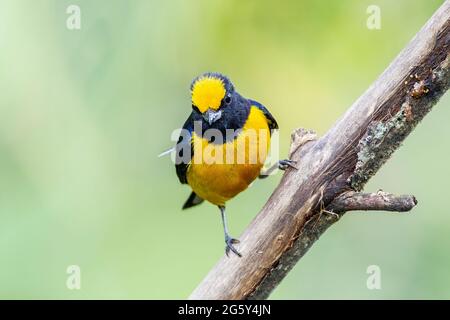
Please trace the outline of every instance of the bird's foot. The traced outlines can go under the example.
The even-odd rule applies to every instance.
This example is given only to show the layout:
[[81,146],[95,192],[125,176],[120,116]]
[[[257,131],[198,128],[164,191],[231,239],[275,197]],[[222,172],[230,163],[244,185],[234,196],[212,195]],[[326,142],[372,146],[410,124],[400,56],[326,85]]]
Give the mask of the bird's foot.
[[227,235],[226,234],[225,241],[226,245],[225,250],[226,255],[229,257],[229,254],[230,250],[234,253],[239,257],[241,257],[242,256],[233,245],[234,244],[236,244],[240,242],[238,239],[235,239]]
[[340,215],[339,214],[332,211],[327,210],[323,209],[322,208],[321,213],[323,213],[327,214],[333,217],[337,220],[341,219],[340,218]]
[[285,170],[290,167],[295,169],[299,169],[294,165],[296,162],[297,161],[286,159],[282,160],[279,160],[278,164],[278,168],[281,170]]

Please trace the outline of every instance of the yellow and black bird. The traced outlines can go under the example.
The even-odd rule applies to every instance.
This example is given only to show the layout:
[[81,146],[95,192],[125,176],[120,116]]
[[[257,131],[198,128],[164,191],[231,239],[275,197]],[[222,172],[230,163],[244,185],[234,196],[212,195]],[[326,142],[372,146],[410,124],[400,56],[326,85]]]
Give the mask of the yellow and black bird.
[[[176,153],[176,174],[182,184],[187,184],[192,188],[192,192],[182,208],[186,209],[198,205],[205,200],[219,207],[225,235],[226,251],[227,256],[230,250],[239,256],[241,256],[233,245],[240,242],[229,235],[225,213],[225,206],[226,202],[248,187],[254,179],[260,176],[270,145],[271,131],[278,128],[277,122],[267,109],[261,103],[245,98],[238,93],[229,79],[222,74],[209,72],[201,75],[194,79],[191,86],[192,111],[184,125],[175,149]],[[291,160],[280,160],[277,165],[281,169],[285,169],[289,166],[293,166]]]

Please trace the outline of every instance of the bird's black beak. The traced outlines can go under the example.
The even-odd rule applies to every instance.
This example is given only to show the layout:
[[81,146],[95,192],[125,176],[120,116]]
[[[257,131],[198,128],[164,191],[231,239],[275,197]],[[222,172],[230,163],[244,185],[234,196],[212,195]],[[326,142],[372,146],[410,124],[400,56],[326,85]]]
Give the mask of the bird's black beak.
[[204,114],[203,112],[203,117],[209,124],[210,125],[220,119],[222,115],[222,111],[221,110],[215,111],[217,110],[208,109]]

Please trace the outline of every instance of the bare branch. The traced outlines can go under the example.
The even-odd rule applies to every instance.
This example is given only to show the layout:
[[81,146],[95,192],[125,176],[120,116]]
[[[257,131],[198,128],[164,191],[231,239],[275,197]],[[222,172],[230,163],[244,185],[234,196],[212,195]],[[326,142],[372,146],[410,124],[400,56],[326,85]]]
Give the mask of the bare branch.
[[410,211],[417,203],[417,201],[413,195],[404,195],[398,196],[381,191],[374,193],[363,193],[350,191],[342,194],[332,201],[327,210],[332,212],[339,213],[358,210],[368,211],[369,210],[405,212]]

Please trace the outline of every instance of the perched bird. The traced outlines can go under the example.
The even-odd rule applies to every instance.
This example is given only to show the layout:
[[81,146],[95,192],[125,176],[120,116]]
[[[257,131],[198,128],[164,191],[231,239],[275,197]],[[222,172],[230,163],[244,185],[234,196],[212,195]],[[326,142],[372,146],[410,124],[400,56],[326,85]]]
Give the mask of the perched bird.
[[[220,209],[225,238],[227,256],[230,250],[239,256],[242,256],[233,245],[240,242],[229,235],[225,211],[226,202],[247,188],[256,177],[261,177],[261,170],[264,164],[270,145],[271,131],[278,128],[276,120],[264,106],[256,101],[245,98],[238,93],[229,79],[220,73],[206,73],[194,79],[191,86],[192,111],[184,125],[175,149],[176,153],[176,174],[182,184],[187,184],[192,188],[192,192],[182,208],[186,209],[201,204],[205,199]],[[292,165],[293,161],[289,160],[282,160],[276,165],[283,170]]]

